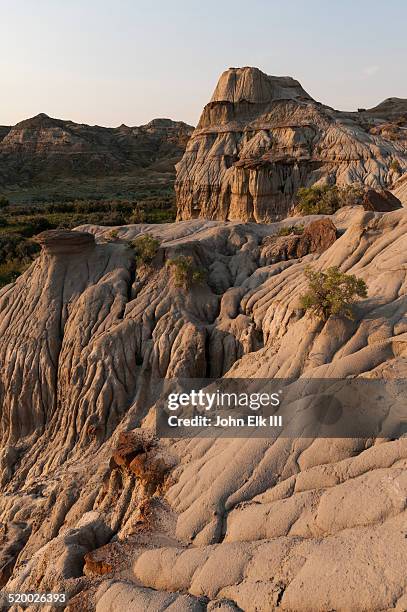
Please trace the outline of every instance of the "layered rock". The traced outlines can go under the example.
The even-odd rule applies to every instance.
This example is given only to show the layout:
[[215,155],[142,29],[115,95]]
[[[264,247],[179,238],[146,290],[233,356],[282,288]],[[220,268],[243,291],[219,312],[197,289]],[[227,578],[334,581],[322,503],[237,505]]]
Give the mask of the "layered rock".
[[130,127],[123,125],[117,128],[108,128],[77,123],[52,118],[42,114],[23,121],[10,128],[0,128],[0,188],[15,186],[28,186],[47,183],[53,179],[112,176],[129,174],[161,166],[171,173],[174,165],[181,157],[192,130],[187,124],[166,119],[156,119],[143,126],[137,127]]
[[320,182],[341,184],[360,183],[369,187],[389,187],[407,168],[407,100],[391,98],[370,111],[350,113],[340,112],[313,100],[295,79],[287,77],[271,77],[254,68],[230,68],[222,75],[211,100],[205,107],[183,157],[177,167],[176,183],[178,219],[198,218],[267,222],[285,217],[295,198],[298,188]]

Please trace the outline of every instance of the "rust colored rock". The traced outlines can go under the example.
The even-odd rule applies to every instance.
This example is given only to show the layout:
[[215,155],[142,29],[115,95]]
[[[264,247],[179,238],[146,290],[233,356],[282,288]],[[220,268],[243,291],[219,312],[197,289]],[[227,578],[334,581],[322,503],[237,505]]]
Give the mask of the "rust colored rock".
[[87,232],[64,230],[62,229],[46,230],[35,236],[34,240],[39,243],[44,250],[49,253],[55,255],[62,254],[66,254],[66,255],[79,253],[95,246],[95,239],[93,234]]
[[300,237],[297,249],[297,257],[301,257],[309,253],[321,253],[328,249],[335,241],[337,236],[336,232],[336,228],[333,222],[328,218],[323,218],[312,222],[306,226],[304,232]]
[[300,239],[300,235],[289,235],[287,236],[275,236],[267,237],[263,242],[263,247],[261,253],[261,258],[267,260],[267,262],[274,263],[291,259],[298,258],[297,251]]
[[148,494],[152,494],[163,484],[165,477],[171,466],[166,461],[164,457],[160,454],[155,454],[152,450],[151,452],[140,454],[135,457],[130,464],[129,468],[140,481]]
[[120,434],[116,448],[112,458],[116,465],[128,468],[135,457],[143,453],[151,446],[151,442],[143,437],[138,431],[130,431],[128,432],[123,432]]
[[377,191],[370,188],[364,195],[363,204],[364,209],[368,211],[383,212],[390,212],[402,208],[402,204],[400,200],[388,190]]
[[98,549],[89,552],[84,555],[84,562],[85,560],[84,571],[85,575],[103,575],[107,574],[111,572],[113,568],[109,555],[111,552],[111,546],[112,545],[108,544]]
[[285,236],[271,236],[264,239],[261,254],[262,263],[273,263],[302,257],[310,253],[321,253],[328,249],[336,240],[336,228],[333,222],[327,218],[322,218],[312,222],[305,228],[303,234],[299,235],[292,234]]

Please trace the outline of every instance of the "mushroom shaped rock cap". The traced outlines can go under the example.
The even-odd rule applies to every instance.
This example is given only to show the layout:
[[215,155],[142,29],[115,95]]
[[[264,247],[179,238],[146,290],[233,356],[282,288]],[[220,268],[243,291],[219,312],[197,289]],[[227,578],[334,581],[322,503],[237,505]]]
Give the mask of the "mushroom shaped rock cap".
[[77,254],[87,250],[95,246],[95,238],[93,234],[87,232],[77,231],[73,231],[62,229],[56,229],[42,232],[34,237],[34,240],[39,243],[44,251],[53,255],[64,254]]

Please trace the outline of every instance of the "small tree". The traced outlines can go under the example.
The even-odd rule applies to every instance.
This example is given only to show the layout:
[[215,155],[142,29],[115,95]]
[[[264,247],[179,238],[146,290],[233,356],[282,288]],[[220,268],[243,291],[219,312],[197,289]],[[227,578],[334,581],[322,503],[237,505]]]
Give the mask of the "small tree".
[[201,284],[205,281],[205,272],[195,267],[193,259],[191,256],[184,256],[182,255],[167,261],[167,265],[171,271],[174,283],[175,286],[186,290],[190,289],[193,284]]
[[367,289],[365,281],[353,275],[349,275],[340,271],[338,267],[334,266],[329,268],[325,271],[313,271],[310,267],[306,267],[305,274],[309,282],[308,292],[300,297],[301,305],[304,309],[313,311],[314,313],[325,321],[332,315],[344,316],[353,320],[353,312],[352,305],[356,300],[357,297],[367,297]]
[[148,234],[146,234],[138,237],[130,243],[131,247],[135,250],[136,254],[136,261],[138,265],[144,264],[146,265],[150,265],[157,254],[160,245],[160,241]]

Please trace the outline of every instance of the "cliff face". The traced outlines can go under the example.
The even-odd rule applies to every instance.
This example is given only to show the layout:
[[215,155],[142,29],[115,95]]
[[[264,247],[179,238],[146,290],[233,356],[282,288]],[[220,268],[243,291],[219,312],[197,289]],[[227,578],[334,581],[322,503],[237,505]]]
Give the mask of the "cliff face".
[[45,183],[55,178],[64,178],[97,177],[109,175],[130,174],[141,170],[154,168],[156,164],[167,165],[169,172],[182,155],[192,130],[187,124],[166,119],[156,119],[143,126],[137,127],[130,127],[123,125],[117,128],[107,128],[82,124],[50,118],[43,113],[33,118],[21,122],[10,128],[0,128],[0,187],[20,185],[27,187],[33,184]]
[[373,187],[391,185],[407,167],[407,100],[390,98],[374,109],[352,113],[339,112],[312,99],[295,79],[288,77],[271,77],[254,68],[230,68],[221,77],[210,102],[206,105],[181,161],[177,166],[176,192],[179,219],[201,218],[265,222],[285,217],[299,187],[311,185],[318,181],[341,184],[357,182]]

